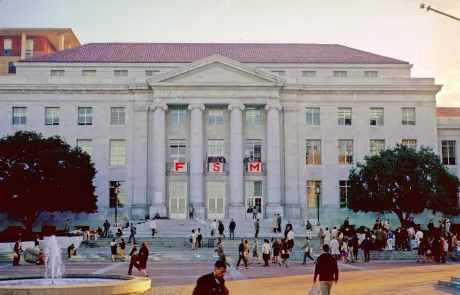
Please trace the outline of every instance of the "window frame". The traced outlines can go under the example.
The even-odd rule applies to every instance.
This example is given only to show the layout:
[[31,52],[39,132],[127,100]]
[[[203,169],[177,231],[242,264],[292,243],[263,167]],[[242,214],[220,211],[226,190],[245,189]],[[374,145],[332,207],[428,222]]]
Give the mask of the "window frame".
[[[45,107],[45,125],[48,126],[59,126],[60,124],[60,107]],[[55,113],[53,113],[53,111],[58,111]],[[50,122],[48,121],[49,119],[50,121]],[[50,118],[49,116],[50,114]]]
[[77,139],[77,144],[75,145],[81,149],[81,150],[85,152],[91,157],[92,157],[92,139]]
[[336,78],[347,78],[347,71],[333,71],[333,77]]
[[[260,139],[246,139],[244,149],[245,147],[245,160],[247,159],[249,163],[261,163],[262,161],[262,140]],[[259,147],[260,151],[260,153],[256,153],[256,147]],[[251,151],[252,153],[252,158],[251,155]],[[248,153],[249,151],[249,155],[248,157]]]
[[[91,107],[78,107],[77,113],[78,117],[78,125],[81,126],[92,126],[93,120],[93,108]],[[85,110],[84,114],[80,112],[83,110]],[[87,111],[90,110],[90,112]],[[89,120],[87,119],[90,118]]]
[[378,71],[364,71],[364,77],[367,78],[377,78],[378,76]]
[[316,74],[318,72],[314,71],[302,71],[301,75],[303,76],[301,77],[308,77],[310,78],[317,77]]
[[154,74],[161,72],[158,70],[145,70],[145,76],[150,77],[152,77],[156,75]]
[[[401,109],[402,113],[402,125],[408,126],[412,126],[416,125],[416,111],[414,107],[404,107]],[[409,112],[407,111],[412,111],[413,121],[408,120],[410,119]]]
[[[308,180],[305,182],[306,188],[305,192],[306,194],[306,207],[310,209],[317,208],[317,207],[322,208],[322,181],[320,180]],[[317,204],[317,190],[316,186],[318,183],[321,190],[319,194],[319,204]]]
[[[213,107],[215,108],[209,108],[208,113],[208,124],[211,125],[222,125],[224,122],[224,112],[223,108]],[[216,113],[217,114],[212,114],[212,113]]]
[[[35,45],[34,39],[27,38],[26,40],[25,47],[25,57],[33,57],[34,55],[34,43]],[[31,46],[31,50],[30,48]]]
[[245,111],[246,123],[249,125],[260,125],[261,123],[261,116],[262,116],[260,108],[253,107],[249,107],[245,109]]
[[[350,187],[350,181],[346,180],[340,180],[339,183],[339,204],[340,208],[343,208],[348,209],[349,202],[348,199],[348,194]],[[342,194],[344,190],[345,194],[345,197],[344,195],[345,200],[344,202],[342,201],[343,197]]]
[[[320,126],[321,120],[321,112],[319,107],[307,107],[306,110],[306,125],[309,126]],[[315,119],[317,119],[317,122],[315,122]]]
[[402,144],[408,147],[408,148],[412,148],[416,150],[417,148],[417,140],[415,139],[403,139],[402,142]]
[[[369,109],[369,122],[370,126],[384,126],[384,108],[382,107],[372,107],[370,108]],[[379,117],[379,112],[381,112],[381,117]],[[374,119],[375,123],[376,124],[372,124]]]
[[[111,126],[124,126],[126,123],[126,111],[125,107],[111,107],[110,116]],[[115,112],[113,111],[117,110],[117,112]]]
[[[320,165],[322,164],[321,159],[321,140],[317,139],[307,139],[306,142],[306,165]],[[312,163],[309,163],[309,154],[312,153]]]
[[[187,160],[187,150],[186,139],[170,139],[169,147],[170,157],[170,161],[173,162],[177,161],[182,162],[186,162]],[[175,152],[173,154],[173,151],[177,151]]]
[[[12,107],[12,125],[15,126],[23,126],[27,125],[27,107]],[[19,114],[15,114],[15,111],[23,111],[23,113]],[[17,119],[15,123],[15,118],[17,118]]]
[[[352,126],[352,118],[353,114],[352,109],[351,107],[340,107],[337,109],[337,113],[338,125],[341,126]],[[347,114],[349,110],[349,118],[347,118],[348,114]],[[341,116],[341,112],[342,114],[342,119]],[[346,121],[349,120],[349,122]]]
[[[372,156],[377,155],[379,154],[381,150],[385,149],[385,140],[383,139],[371,139],[370,142],[370,155]],[[378,147],[381,146],[381,148]],[[380,144],[382,145],[379,145]]]
[[[3,40],[3,56],[12,56],[12,53],[13,43],[11,38],[6,38],[4,39]],[[7,46],[7,43],[9,43],[9,46]],[[7,48],[8,47],[10,48]]]
[[[441,143],[441,154],[442,160],[444,165],[450,166],[454,166],[457,165],[456,162],[456,140],[442,140]],[[445,150],[447,153],[447,155],[444,154]]]
[[82,70],[82,76],[87,77],[93,77],[97,75],[97,70]]
[[110,151],[109,154],[109,159],[110,167],[114,167],[125,166],[126,164],[126,140],[122,139],[110,139],[109,147]]
[[[338,161],[340,165],[352,165],[353,163],[353,148],[354,150],[353,144],[353,140],[351,139],[339,139],[338,142]],[[347,145],[347,143],[351,143],[351,145]],[[343,161],[340,161],[342,157]],[[351,151],[350,153],[350,149],[351,147]]]
[[[172,106],[171,108],[170,106],[171,125],[181,125],[185,124],[186,118],[186,108],[184,107]],[[176,122],[175,119],[175,118],[177,118]]]
[[65,76],[65,70],[50,70],[50,76],[53,77],[61,77]]
[[219,157],[224,156],[225,148],[224,143],[224,139],[208,139],[208,143],[207,156],[210,157]]
[[114,70],[113,74],[115,78],[116,77],[128,77],[128,70]]

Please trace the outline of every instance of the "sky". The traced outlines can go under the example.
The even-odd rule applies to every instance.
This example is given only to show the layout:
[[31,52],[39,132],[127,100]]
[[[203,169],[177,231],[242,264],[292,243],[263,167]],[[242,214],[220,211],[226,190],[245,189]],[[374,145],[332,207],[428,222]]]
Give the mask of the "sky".
[[460,17],[460,0],[237,0],[0,0],[0,27],[30,27],[73,28],[82,43],[101,42],[175,42],[311,43],[340,44],[366,51],[407,61],[413,64],[412,77],[434,77],[437,84],[444,85],[437,97],[438,106],[460,106],[460,22],[436,13],[420,9],[420,4],[424,3],[444,12]]

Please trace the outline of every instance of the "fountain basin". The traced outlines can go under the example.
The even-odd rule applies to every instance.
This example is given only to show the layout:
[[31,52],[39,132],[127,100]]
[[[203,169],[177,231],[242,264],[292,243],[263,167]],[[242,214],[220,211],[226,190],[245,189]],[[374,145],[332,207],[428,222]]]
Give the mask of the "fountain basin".
[[[50,281],[50,279],[45,279],[41,276],[36,275],[22,276],[9,276],[0,277],[0,295],[75,295],[93,295],[126,294],[147,291],[151,286],[151,281],[149,278],[120,275],[86,274],[68,274],[63,276],[63,280],[70,284],[39,285],[41,282]],[[9,280],[12,284],[8,285]],[[21,280],[24,284],[21,285]]]

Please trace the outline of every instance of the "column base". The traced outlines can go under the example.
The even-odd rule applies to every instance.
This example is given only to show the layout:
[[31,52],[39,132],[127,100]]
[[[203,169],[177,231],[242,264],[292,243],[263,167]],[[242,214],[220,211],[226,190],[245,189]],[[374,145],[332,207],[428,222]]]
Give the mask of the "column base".
[[245,219],[246,217],[246,209],[244,205],[240,204],[231,204],[230,203],[229,208],[228,218],[231,219],[233,218],[235,221]]
[[157,213],[161,216],[159,217],[167,217],[167,209],[165,205],[161,204],[153,204],[150,208],[149,212],[150,218],[154,218]]
[[280,214],[280,215],[284,220],[284,216],[283,207],[279,204],[268,204],[266,207],[265,214],[264,218],[270,218],[274,215],[272,214]]

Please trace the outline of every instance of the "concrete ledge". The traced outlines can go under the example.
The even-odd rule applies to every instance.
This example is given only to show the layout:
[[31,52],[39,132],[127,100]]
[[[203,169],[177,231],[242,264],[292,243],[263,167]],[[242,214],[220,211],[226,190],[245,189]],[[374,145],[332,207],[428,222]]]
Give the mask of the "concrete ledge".
[[[0,295],[90,295],[98,295],[125,294],[141,292],[149,290],[151,286],[151,279],[147,278],[118,275],[104,275],[82,274],[69,274],[62,277],[67,278],[89,278],[112,279],[118,279],[122,281],[116,282],[95,284],[79,285],[57,285],[35,286],[0,286]],[[0,277],[1,281],[9,280],[28,279],[39,279],[44,277],[42,276],[38,276],[18,276]]]

